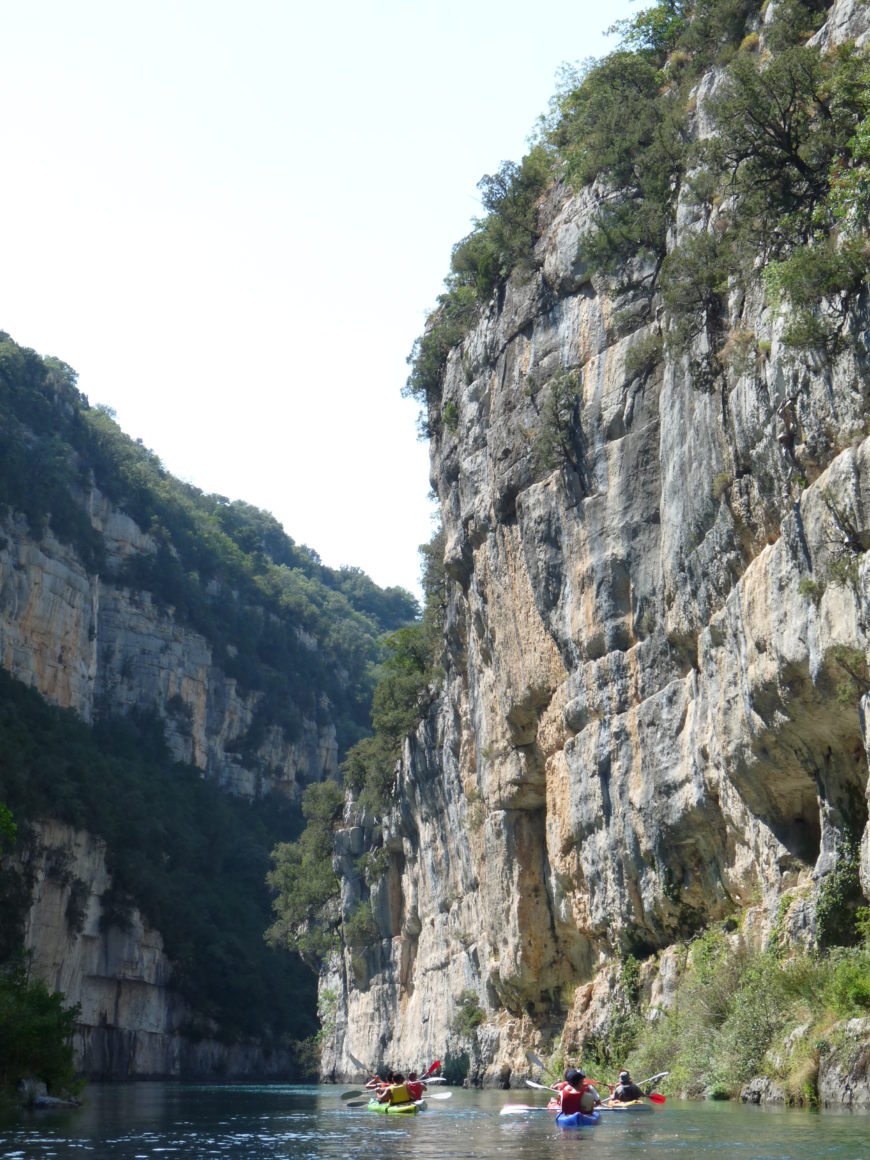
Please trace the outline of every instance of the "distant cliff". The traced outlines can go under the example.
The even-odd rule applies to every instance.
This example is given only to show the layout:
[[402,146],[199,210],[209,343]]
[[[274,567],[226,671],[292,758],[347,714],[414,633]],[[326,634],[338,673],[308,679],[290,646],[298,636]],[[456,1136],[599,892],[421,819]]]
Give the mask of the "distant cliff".
[[[316,1027],[313,981],[299,962],[262,945],[270,908],[265,882],[271,846],[300,829],[299,794],[306,784],[336,775],[340,752],[368,730],[371,690],[385,635],[414,618],[417,603],[402,589],[381,590],[357,569],[326,569],[311,550],[295,545],[268,513],[190,488],[169,476],[154,455],[124,435],[106,410],[90,408],[66,365],[20,347],[0,335],[0,664],[9,676],[80,719],[79,727],[25,697],[7,678],[2,687],[3,763],[0,792],[19,824],[19,843],[3,858],[4,954],[23,936],[38,972],[82,1006],[81,1057],[85,1071],[106,1075],[289,1072],[289,1044]],[[242,1014],[229,977],[259,978],[248,994],[262,1026]],[[215,893],[221,882],[228,884],[223,911]]]
[[[681,941],[726,918],[758,945],[774,935],[811,947],[821,939],[819,896],[855,858],[865,898],[870,896],[867,782],[870,466],[866,219],[815,226],[829,181],[827,164],[789,188],[788,222],[761,200],[788,182],[786,160],[773,160],[770,188],[741,168],[758,162],[762,146],[740,158],[721,127],[770,62],[812,62],[830,79],[827,49],[851,41],[863,107],[830,104],[805,131],[841,114],[853,144],[837,146],[841,174],[861,172],[855,125],[866,127],[868,6],[838,0],[814,40],[780,31],[785,4],[698,4],[673,55],[680,5],[653,5],[662,21],[635,22],[629,48],[562,101],[560,173],[531,204],[532,244],[522,263],[501,279],[496,263],[509,227],[494,216],[455,251],[452,283],[419,346],[411,386],[422,400],[445,536],[444,684],[419,728],[405,743],[393,802],[375,813],[349,804],[335,840],[345,924],[365,901],[376,926],[365,947],[350,946],[324,967],[320,987],[338,994],[338,1018],[323,1070],[353,1075],[356,1061],[421,1062],[450,1053],[478,1080],[497,1085],[529,1072],[523,1049],[556,1044],[575,1053],[612,1026],[622,962],[641,963],[638,984],[664,1008],[672,1003]],[[642,104],[612,110],[619,79],[628,103],[648,80],[651,102],[673,98],[674,150],[653,173],[654,134],[664,132],[661,105],[645,131]],[[804,298],[795,262],[852,259],[856,269],[826,292],[818,266]],[[564,146],[587,115],[600,152]],[[507,174],[496,207],[531,179],[529,165]],[[470,325],[461,289],[483,284],[488,294]],[[704,64],[680,92],[677,70],[693,67],[689,47]],[[381,874],[362,874],[361,854],[379,851]],[[635,143],[623,159],[608,149],[622,131]],[[800,196],[812,202],[798,231]]]

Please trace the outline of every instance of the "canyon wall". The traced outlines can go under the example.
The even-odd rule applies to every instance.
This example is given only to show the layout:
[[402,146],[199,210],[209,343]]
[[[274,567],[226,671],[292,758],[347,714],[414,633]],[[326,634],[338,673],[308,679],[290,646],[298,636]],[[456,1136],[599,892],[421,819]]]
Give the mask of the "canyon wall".
[[336,773],[339,752],[334,727],[303,718],[299,738],[288,742],[278,726],[267,727],[254,746],[244,746],[263,693],[243,689],[225,671],[209,640],[176,617],[173,608],[158,604],[151,592],[118,584],[112,577],[134,556],[149,558],[157,552],[156,540],[94,489],[83,500],[94,528],[103,536],[107,557],[105,574],[90,574],[76,551],[48,533],[34,538],[23,518],[10,513],[0,524],[0,665],[58,706],[71,709],[91,723],[99,712],[152,711],[163,725],[173,759],[201,768],[204,775],[234,793],[250,797],[273,789],[292,796],[299,785]]
[[[630,326],[637,300],[618,298],[584,266],[580,244],[600,191],[558,187],[548,196],[532,274],[512,277],[447,362],[440,413],[432,414],[432,481],[442,509],[448,582],[443,685],[431,712],[402,751],[396,805],[379,817],[350,806],[336,844],[345,918],[368,893],[379,935],[366,949],[345,949],[322,974],[321,990],[337,994],[339,1017],[322,1059],[324,1072],[350,1075],[381,1062],[409,1067],[469,1049],[462,1010],[486,1016],[473,1037],[472,1076],[493,1085],[527,1073],[524,1048],[580,1041],[606,1018],[608,986],[619,955],[660,955],[648,984],[666,1005],[674,961],[666,948],[712,920],[739,913],[760,941],[778,918],[792,938],[811,945],[815,937],[814,898],[847,841],[860,838],[862,888],[870,897],[870,835],[867,830],[868,620],[870,613],[870,364],[867,308],[852,314],[841,352],[829,359],[798,354],[783,343],[784,317],[766,301],[761,280],[728,300],[728,330],[747,337],[752,357],[726,360],[712,381],[699,373],[709,352],[702,334],[684,351],[643,359],[666,319]],[[544,470],[534,452],[548,396],[570,374],[577,385],[576,445],[569,462]],[[819,39],[867,38],[867,5],[837,3]],[[687,200],[680,202],[672,244],[717,224]],[[361,852],[382,846],[386,870],[369,890],[357,866]],[[709,134],[703,102],[720,80],[714,71],[699,83],[692,131]]]

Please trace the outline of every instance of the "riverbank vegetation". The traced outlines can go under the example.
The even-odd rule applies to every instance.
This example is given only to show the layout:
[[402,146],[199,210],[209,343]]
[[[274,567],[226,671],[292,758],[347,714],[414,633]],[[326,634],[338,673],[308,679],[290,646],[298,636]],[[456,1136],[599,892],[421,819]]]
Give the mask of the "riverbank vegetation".
[[82,1085],[75,1072],[73,1055],[72,1038],[79,1013],[77,1006],[66,1006],[63,995],[50,993],[43,982],[29,977],[26,960],[20,957],[0,967],[0,1112],[13,1108],[19,1101],[15,1089],[22,1078],[35,1077],[45,1084],[50,1095],[60,1096],[79,1092]]
[[[774,935],[766,946],[755,946],[738,931],[711,927],[690,943],[677,948],[679,980],[666,1006],[630,1001],[624,985],[615,999],[610,1034],[568,1047],[568,1053],[581,1055],[589,1073],[612,1072],[627,1065],[637,1077],[669,1069],[662,1090],[691,1097],[734,1098],[751,1079],[764,1075],[780,1088],[788,1103],[816,1105],[819,1062],[826,1053],[849,1047],[846,1020],[870,1016],[870,908],[861,908],[854,927],[855,945],[812,951],[790,949]],[[636,969],[628,974],[636,981]]]

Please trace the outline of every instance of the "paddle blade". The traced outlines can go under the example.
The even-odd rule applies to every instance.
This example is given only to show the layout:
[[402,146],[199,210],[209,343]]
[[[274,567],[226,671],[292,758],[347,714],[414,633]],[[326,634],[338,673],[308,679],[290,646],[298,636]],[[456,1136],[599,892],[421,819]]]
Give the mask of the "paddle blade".
[[662,1071],[643,1080],[639,1081],[638,1086],[642,1087],[656,1083],[659,1080],[669,1075],[669,1071]]
[[526,1086],[538,1090],[552,1091],[553,1090],[546,1085],[541,1084],[527,1078],[524,1082],[525,1082]]
[[529,1050],[527,1050],[525,1054],[528,1061],[534,1066],[538,1068],[547,1075],[553,1078],[557,1078],[552,1071],[536,1054]]
[[347,1103],[346,1106],[352,1109],[367,1107],[370,1099],[359,1099]]
[[650,1093],[647,1097],[652,1103],[662,1105],[666,1103],[666,1097],[658,1093]]
[[435,1070],[441,1066],[441,1060],[436,1060],[422,1073],[421,1079],[425,1079],[432,1074]]
[[343,1092],[339,1098],[344,1101],[356,1098],[361,1096],[365,1093],[360,1089],[356,1089]]
[[426,1099],[431,1100],[447,1100],[452,1098],[452,1092],[433,1092],[429,1091],[426,1096]]

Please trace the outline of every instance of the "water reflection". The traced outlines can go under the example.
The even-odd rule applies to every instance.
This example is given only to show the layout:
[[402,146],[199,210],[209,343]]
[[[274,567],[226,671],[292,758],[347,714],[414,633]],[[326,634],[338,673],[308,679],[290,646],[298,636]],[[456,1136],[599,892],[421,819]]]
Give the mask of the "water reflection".
[[541,1111],[503,1117],[500,1107],[519,1098],[517,1093],[452,1091],[452,1099],[432,1104],[427,1111],[411,1118],[376,1116],[363,1109],[351,1110],[340,1099],[340,1088],[137,1084],[126,1086],[91,1086],[81,1111],[31,1114],[15,1124],[0,1125],[0,1160],[141,1160],[182,1156],[190,1160],[269,1160],[273,1157],[318,1160],[400,1160],[441,1160],[498,1156],[507,1160],[529,1160],[543,1156],[557,1160],[587,1155],[603,1160],[715,1158],[719,1160],[864,1160],[870,1153],[870,1116],[769,1110],[721,1104],[691,1105],[672,1102],[652,1116],[613,1115],[591,1130],[559,1131],[551,1114]]

